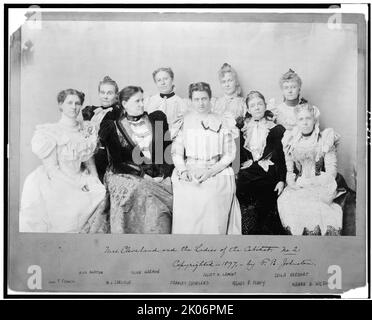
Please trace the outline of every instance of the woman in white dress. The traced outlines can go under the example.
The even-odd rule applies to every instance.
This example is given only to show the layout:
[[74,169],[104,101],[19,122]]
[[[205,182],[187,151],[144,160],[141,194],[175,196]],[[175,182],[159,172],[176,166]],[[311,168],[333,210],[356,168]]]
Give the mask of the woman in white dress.
[[[21,202],[19,222],[21,232],[57,232],[66,233],[89,232],[97,232],[104,224],[103,220],[97,218],[94,222],[90,219],[95,213],[95,217],[105,218],[97,212],[103,212],[105,208],[105,188],[98,178],[93,156],[97,142],[97,128],[89,122],[81,122],[77,120],[84,98],[83,93],[73,89],[69,89],[59,92],[57,99],[61,114],[60,122],[37,126],[31,143],[33,151],[43,163],[26,178],[24,185]],[[82,171],[82,162],[86,169]]]
[[[302,83],[301,79],[296,72],[289,68],[289,71],[283,74],[279,82],[283,95],[283,102],[273,108],[269,108],[273,113],[275,118],[275,122],[285,127],[286,130],[292,130],[295,125],[297,121],[296,118],[295,107],[303,102],[307,102],[306,100],[300,97]],[[317,109],[314,105],[313,109]]]
[[177,119],[185,113],[187,109],[187,104],[185,100],[175,94],[173,80],[174,82],[174,73],[172,69],[168,67],[161,67],[154,71],[152,75],[155,83],[159,91],[159,93],[149,97],[145,101],[145,111],[149,114],[153,112],[158,110],[163,112],[167,117],[168,124],[170,125]]
[[236,151],[234,140],[236,132],[234,128],[234,118],[228,119],[212,112],[210,103],[211,93],[210,86],[206,83],[200,82],[190,85],[188,93],[194,107],[184,117],[175,122],[172,132],[173,143],[172,148],[172,155],[175,166],[172,177],[174,197],[173,208],[173,218],[172,233],[179,234],[241,234],[241,219],[240,208],[235,193],[236,188],[235,183],[234,173],[230,165],[234,159]]
[[237,73],[228,63],[224,63],[218,72],[219,81],[223,90],[224,94],[223,96],[216,99],[212,99],[212,111],[219,114],[224,114],[227,112],[231,114],[236,119],[240,117],[244,117],[247,111],[246,105],[238,79]]
[[290,235],[340,235],[342,227],[342,208],[334,202],[337,186],[336,182],[337,168],[336,148],[338,141],[338,136],[331,127],[320,132],[319,127],[319,111],[307,103],[295,106],[296,120],[296,126],[291,130],[286,131],[282,140],[287,169],[287,186],[278,200],[278,210],[283,225]]

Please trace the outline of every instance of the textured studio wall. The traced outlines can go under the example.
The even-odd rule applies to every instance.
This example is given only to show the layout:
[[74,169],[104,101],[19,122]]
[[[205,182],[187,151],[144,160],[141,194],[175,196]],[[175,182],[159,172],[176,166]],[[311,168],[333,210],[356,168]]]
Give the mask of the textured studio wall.
[[20,135],[20,189],[25,178],[40,162],[31,151],[30,142],[35,125],[59,120],[56,96],[59,90],[72,87],[84,91],[86,95],[86,104],[98,104],[97,84],[105,75],[109,75],[118,82],[120,88],[130,84],[143,86],[146,96],[157,92],[150,73],[159,66],[171,66],[175,73],[176,92],[183,97],[187,96],[188,83],[199,81],[210,82],[214,96],[222,95],[216,72],[224,62],[228,62],[238,71],[241,84],[245,95],[252,89],[261,91],[267,99],[274,98],[278,104],[282,99],[278,83],[279,76],[290,68],[294,69],[303,79],[302,95],[321,109],[321,126],[334,128],[341,136],[338,156],[340,173],[344,175],[350,187],[355,188],[354,171],[356,164],[357,116],[357,34],[356,25],[344,24],[341,29],[331,30],[323,23],[271,23],[231,22],[101,21],[43,21],[40,29],[22,28],[22,42],[32,41],[33,58],[21,68],[21,109],[19,121]]

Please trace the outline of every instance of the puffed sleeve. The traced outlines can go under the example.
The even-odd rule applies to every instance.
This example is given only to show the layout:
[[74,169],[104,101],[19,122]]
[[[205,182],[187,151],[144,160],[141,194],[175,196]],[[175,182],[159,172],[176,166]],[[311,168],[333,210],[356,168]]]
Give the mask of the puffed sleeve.
[[326,172],[334,177],[336,177],[337,173],[337,153],[336,151],[339,140],[339,136],[333,129],[329,128],[325,129],[322,133],[322,150],[324,153],[324,160],[325,170]]
[[274,98],[272,98],[268,100],[267,107],[267,111],[269,111],[272,115],[272,120],[275,121],[276,121],[277,118],[279,113],[278,104],[277,106]]
[[91,119],[94,115],[94,110],[98,107],[92,106],[87,106],[82,110],[82,114],[83,120],[91,120]]
[[181,172],[186,170],[185,159],[184,161],[185,148],[183,139],[183,135],[184,117],[179,117],[179,118],[175,120],[172,124],[170,129],[172,141],[173,141],[172,144],[171,151],[173,162],[178,172]]
[[224,113],[223,114],[222,125],[222,129],[225,130],[225,133],[231,134],[232,138],[233,139],[237,139],[235,138],[239,137],[239,128],[235,125],[237,124],[236,120],[231,112],[226,112]]
[[236,147],[235,139],[239,137],[239,130],[236,126],[236,122],[233,114],[228,112],[223,114],[222,125],[223,135],[223,154],[220,162],[229,165],[235,158],[237,146]]
[[31,144],[32,150],[40,159],[44,159],[48,157],[55,148],[56,148],[57,142],[55,138],[52,133],[48,127],[43,125],[44,126],[37,126],[36,130],[31,141]]
[[292,157],[292,143],[294,139],[294,133],[295,129],[291,130],[293,131],[288,131],[288,130],[284,132],[283,137],[281,141],[284,155],[286,170],[286,181],[288,185],[290,185],[294,183],[296,179],[296,175],[294,171],[294,167],[295,167],[293,158]]

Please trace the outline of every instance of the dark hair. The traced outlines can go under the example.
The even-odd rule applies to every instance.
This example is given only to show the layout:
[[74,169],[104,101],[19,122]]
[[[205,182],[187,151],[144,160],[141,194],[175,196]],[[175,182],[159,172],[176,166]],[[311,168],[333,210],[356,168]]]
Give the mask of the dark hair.
[[85,95],[84,93],[79,91],[75,89],[66,89],[61,91],[60,91],[57,96],[57,100],[58,104],[62,104],[65,100],[68,95],[75,95],[79,97],[81,105],[82,104],[84,103]]
[[287,72],[282,75],[279,81],[280,87],[281,89],[284,82],[287,82],[292,81],[297,82],[300,88],[301,88],[302,84],[302,80],[301,79],[295,71],[291,69],[290,68]]
[[266,103],[265,98],[259,91],[250,91],[247,96],[245,101],[247,108],[248,106],[249,100],[250,100],[257,97],[263,100],[263,101],[266,107]]
[[155,78],[157,74],[158,73],[162,71],[167,72],[173,81],[174,77],[174,73],[173,70],[169,67],[161,67],[159,68],[154,71],[153,71],[152,75],[154,82],[155,80]]
[[100,89],[101,85],[105,84],[109,84],[113,86],[114,86],[115,90],[115,94],[117,94],[119,90],[116,81],[112,80],[109,76],[105,76],[101,82],[100,80],[98,87],[98,91],[100,91]]
[[121,105],[122,101],[127,101],[135,94],[139,92],[143,93],[144,92],[142,88],[138,86],[128,86],[120,90],[118,97],[119,95],[119,102]]
[[[253,91],[255,90],[251,91],[250,91],[247,96],[245,101],[246,103],[247,108],[248,108],[248,104],[250,100],[254,98],[258,98],[262,99],[265,105],[266,108],[267,104],[263,95],[263,94],[258,91]],[[264,117],[265,118],[273,121],[274,115],[271,110],[265,110]],[[250,118],[252,117],[248,110],[245,116],[246,118]]]
[[199,82],[197,83],[193,83],[189,85],[189,98],[192,99],[192,93],[198,91],[202,91],[207,92],[210,100],[212,96],[212,94],[211,89],[209,84],[204,82]]

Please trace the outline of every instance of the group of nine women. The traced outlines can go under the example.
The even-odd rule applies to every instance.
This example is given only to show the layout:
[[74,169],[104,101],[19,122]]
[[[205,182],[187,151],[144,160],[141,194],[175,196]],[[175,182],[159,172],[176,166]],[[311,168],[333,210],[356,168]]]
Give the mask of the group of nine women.
[[[62,116],[58,123],[38,125],[31,144],[34,152],[43,163],[26,178],[20,207],[20,231],[29,232],[143,233],[206,234],[282,234],[340,235],[342,226],[342,208],[335,203],[337,166],[336,151],[339,136],[331,129],[319,130],[319,110],[300,96],[301,78],[291,69],[280,78],[280,85],[285,101],[269,109],[263,95],[257,91],[252,91],[243,99],[236,71],[226,62],[217,73],[225,96],[215,99],[212,95],[210,86],[203,82],[189,84],[189,99],[183,99],[174,93],[174,72],[169,68],[159,68],[153,72],[153,79],[160,92],[144,100],[142,87],[128,86],[119,91],[117,83],[107,76],[99,83],[98,90],[101,106],[87,106],[81,111],[85,94],[74,89],[62,90],[56,99]],[[279,228],[275,228],[275,219]]]

